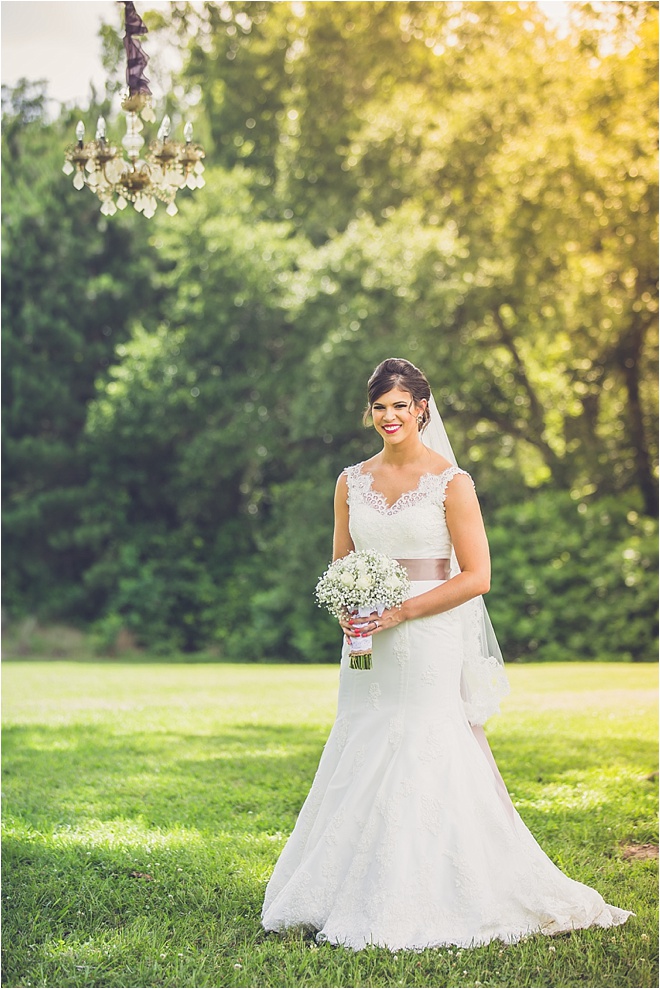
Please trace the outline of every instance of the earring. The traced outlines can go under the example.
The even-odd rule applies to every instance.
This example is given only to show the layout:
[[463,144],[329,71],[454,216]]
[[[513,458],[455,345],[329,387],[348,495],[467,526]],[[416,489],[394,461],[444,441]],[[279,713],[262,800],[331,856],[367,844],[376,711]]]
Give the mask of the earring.
[[418,424],[419,425],[421,425],[423,423],[424,419],[423,415],[421,414],[417,416],[416,420]]

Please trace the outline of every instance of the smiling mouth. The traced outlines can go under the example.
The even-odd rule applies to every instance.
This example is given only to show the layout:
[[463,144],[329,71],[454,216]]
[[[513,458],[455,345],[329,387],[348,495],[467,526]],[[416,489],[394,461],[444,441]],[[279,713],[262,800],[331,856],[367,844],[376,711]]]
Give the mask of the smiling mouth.
[[390,433],[394,433],[400,429],[400,425],[395,424],[393,425],[384,425],[383,428],[385,432]]

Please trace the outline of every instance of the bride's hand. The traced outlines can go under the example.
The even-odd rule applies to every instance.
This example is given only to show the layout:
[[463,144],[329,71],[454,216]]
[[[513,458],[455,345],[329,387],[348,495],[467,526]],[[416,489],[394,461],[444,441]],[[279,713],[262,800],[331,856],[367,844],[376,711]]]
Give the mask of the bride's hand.
[[339,623],[346,638],[347,642],[350,636],[355,634],[352,630],[351,622],[353,621],[353,617],[348,614],[339,618]]
[[364,618],[359,618],[355,616],[350,617],[346,626],[342,623],[342,627],[347,634],[357,637],[372,635],[395,627],[405,620],[403,605],[393,608],[385,609],[380,617],[376,611]]

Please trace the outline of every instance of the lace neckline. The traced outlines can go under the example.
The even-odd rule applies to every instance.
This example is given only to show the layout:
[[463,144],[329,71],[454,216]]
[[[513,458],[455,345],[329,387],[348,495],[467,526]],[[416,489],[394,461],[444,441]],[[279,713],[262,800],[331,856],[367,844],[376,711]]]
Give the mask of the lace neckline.
[[373,487],[374,479],[372,472],[363,469],[364,463],[357,464],[357,473],[359,477],[364,479],[363,484],[363,493],[367,501],[384,514],[393,515],[424,497],[431,486],[442,481],[447,474],[466,473],[455,465],[451,465],[439,473],[435,473],[428,471],[422,474],[414,488],[404,492],[390,505],[387,501],[385,495]]

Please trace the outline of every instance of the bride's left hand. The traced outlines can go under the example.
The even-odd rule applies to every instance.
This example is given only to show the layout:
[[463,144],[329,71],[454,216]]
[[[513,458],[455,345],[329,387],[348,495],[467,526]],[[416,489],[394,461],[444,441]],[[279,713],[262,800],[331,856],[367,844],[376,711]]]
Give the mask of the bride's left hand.
[[362,637],[376,634],[383,631],[394,628],[400,624],[405,620],[402,605],[394,608],[385,609],[380,616],[375,611],[365,618],[350,617],[351,636]]

